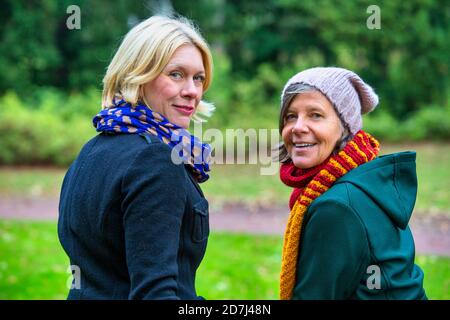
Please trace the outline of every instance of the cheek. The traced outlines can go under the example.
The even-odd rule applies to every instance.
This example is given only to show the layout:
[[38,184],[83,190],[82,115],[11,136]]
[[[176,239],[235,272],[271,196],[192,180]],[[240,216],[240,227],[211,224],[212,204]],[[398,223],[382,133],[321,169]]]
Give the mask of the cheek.
[[167,84],[169,85],[162,86],[160,92],[161,92],[161,96],[166,100],[168,100],[178,95],[179,91],[177,86],[172,84]]
[[201,86],[200,85],[197,91],[198,92],[197,95],[199,99],[202,97],[203,93],[203,87]]
[[171,79],[163,75],[156,79],[151,88],[152,92],[152,95],[157,96],[162,100],[166,100],[172,97],[177,95],[179,91],[178,89],[178,85],[171,80]]
[[328,148],[332,151],[336,145],[340,138],[342,134],[342,130],[339,124],[335,124],[334,122],[334,124],[328,127],[329,128],[331,127],[332,129],[328,131],[327,135],[325,137],[324,135],[324,140],[328,141],[327,142]]
[[203,92],[203,87],[200,87],[197,91],[197,93],[195,99],[195,108],[197,108],[202,98]]
[[291,133],[292,129],[290,127],[286,126],[282,129],[282,130],[281,134],[283,142],[285,146],[285,147],[289,149],[291,146]]

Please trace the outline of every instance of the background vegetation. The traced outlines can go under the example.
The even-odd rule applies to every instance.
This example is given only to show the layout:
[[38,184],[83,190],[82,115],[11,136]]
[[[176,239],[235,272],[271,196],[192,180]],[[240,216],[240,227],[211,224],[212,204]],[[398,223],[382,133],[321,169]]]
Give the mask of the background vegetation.
[[[125,33],[140,21],[156,13],[178,13],[194,20],[211,46],[215,67],[214,81],[205,98],[216,104],[216,112],[204,128],[277,129],[280,90],[291,76],[303,69],[315,66],[339,66],[353,70],[374,87],[380,98],[380,106],[364,119],[364,129],[382,140],[383,153],[404,150],[416,150],[419,190],[416,209],[422,214],[450,212],[450,144],[450,80],[449,76],[450,46],[450,7],[446,0],[377,1],[365,0],[346,1],[324,0],[195,0],[0,0],[0,199],[15,198],[25,201],[43,197],[57,198],[65,171],[85,142],[96,134],[91,119],[99,111],[103,76],[108,64]],[[0,299],[65,299],[68,260],[57,239],[55,221],[34,222],[0,219]],[[197,282],[198,292],[209,299],[277,299],[281,246],[281,237],[228,234],[212,232],[205,260],[199,270]],[[213,167],[212,178],[203,188],[213,207],[231,200],[249,206],[286,203],[290,190],[280,183],[277,176],[261,176],[259,165],[223,165]],[[415,259],[425,272],[425,287],[431,299],[449,299],[450,258],[421,255]],[[81,12],[81,30],[71,30],[66,26],[69,5],[79,5]],[[368,29],[366,22],[371,14],[366,10],[371,4],[380,7],[381,29]]]
[[[215,65],[215,75],[212,87],[205,97],[216,104],[217,110],[207,127],[220,128],[276,128],[280,90],[291,75],[305,68],[321,65],[333,65],[352,69],[375,88],[380,97],[380,105],[365,121],[365,129],[384,141],[397,141],[444,140],[450,138],[450,82],[449,78],[450,40],[450,8],[444,0],[380,1],[342,1],[250,0],[246,1],[200,0],[194,2],[181,0],[163,1],[119,0],[112,2],[104,0],[19,1],[2,0],[0,35],[0,142],[0,164],[46,164],[67,165],[72,161],[83,143],[95,134],[90,120],[100,108],[101,81],[107,66],[122,38],[133,25],[155,13],[179,13],[192,19],[200,28],[213,50]],[[79,5],[81,12],[81,29],[68,30],[66,23],[70,15],[66,12],[68,5]],[[381,29],[368,29],[366,22],[370,15],[366,10],[372,3],[380,7]]]

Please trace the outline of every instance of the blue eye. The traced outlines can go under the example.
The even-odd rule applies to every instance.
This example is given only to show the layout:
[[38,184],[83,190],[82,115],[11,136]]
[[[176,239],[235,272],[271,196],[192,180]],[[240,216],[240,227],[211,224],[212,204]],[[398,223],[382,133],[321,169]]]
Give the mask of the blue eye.
[[206,80],[205,76],[202,75],[198,75],[193,78],[195,79],[193,80],[198,81],[202,83]]
[[314,119],[317,119],[322,118],[322,115],[318,113],[314,113],[310,116]]
[[171,77],[177,80],[180,79],[184,78],[183,77],[183,74],[181,72],[175,71],[176,72],[172,72],[168,75]]

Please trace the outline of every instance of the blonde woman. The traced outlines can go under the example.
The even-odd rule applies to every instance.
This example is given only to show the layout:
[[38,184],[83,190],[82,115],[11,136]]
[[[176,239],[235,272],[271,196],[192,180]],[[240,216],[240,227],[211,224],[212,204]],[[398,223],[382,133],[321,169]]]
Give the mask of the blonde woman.
[[67,299],[199,299],[194,286],[196,271],[205,253],[209,231],[208,204],[198,184],[208,180],[210,147],[187,132],[191,119],[201,120],[210,114],[213,107],[200,99],[212,81],[212,58],[207,44],[195,27],[186,19],[155,16],[142,22],[129,31],[112,59],[103,81],[103,110],[94,117],[93,122],[99,134],[86,144],[67,172],[62,186],[59,210],[58,233],[60,242],[78,272]]

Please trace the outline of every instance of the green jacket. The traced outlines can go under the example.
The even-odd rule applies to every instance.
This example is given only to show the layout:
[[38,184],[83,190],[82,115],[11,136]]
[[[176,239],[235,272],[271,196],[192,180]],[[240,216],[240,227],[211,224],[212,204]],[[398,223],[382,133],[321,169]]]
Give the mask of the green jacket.
[[415,160],[416,156],[415,152],[403,152],[379,157],[351,171],[338,180],[329,190],[315,200],[309,207],[304,220],[297,272],[297,278],[293,299],[426,299],[423,283],[423,272],[414,262],[415,253],[414,242],[408,223],[410,219],[416,199],[417,187]]

